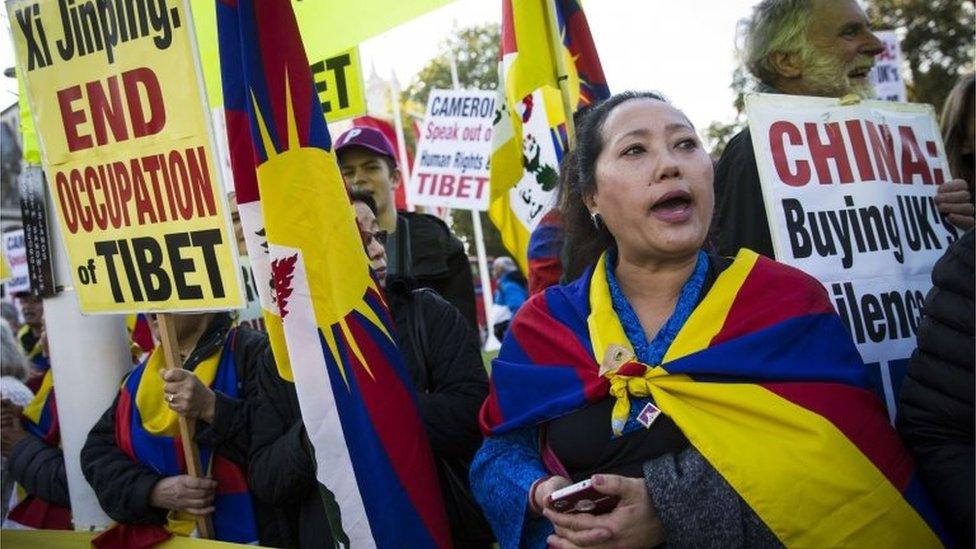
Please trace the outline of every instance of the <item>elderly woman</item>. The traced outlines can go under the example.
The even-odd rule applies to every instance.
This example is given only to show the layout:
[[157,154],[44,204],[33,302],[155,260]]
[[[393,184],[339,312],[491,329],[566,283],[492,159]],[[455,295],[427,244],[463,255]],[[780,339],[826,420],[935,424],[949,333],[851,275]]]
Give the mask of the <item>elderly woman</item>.
[[[577,158],[579,173],[562,201],[571,254],[590,266],[574,283],[551,288],[529,300],[516,317],[492,369],[490,393],[480,415],[487,438],[472,464],[472,487],[502,546],[606,547],[695,546],[794,546],[938,545],[937,527],[914,478],[912,465],[869,385],[864,365],[820,284],[801,272],[743,250],[733,259],[716,257],[701,251],[713,212],[712,165],[687,117],[653,93],[624,93],[595,106],[578,128]],[[604,514],[557,512],[549,497],[555,490],[588,478],[600,493],[620,497],[616,507]]]

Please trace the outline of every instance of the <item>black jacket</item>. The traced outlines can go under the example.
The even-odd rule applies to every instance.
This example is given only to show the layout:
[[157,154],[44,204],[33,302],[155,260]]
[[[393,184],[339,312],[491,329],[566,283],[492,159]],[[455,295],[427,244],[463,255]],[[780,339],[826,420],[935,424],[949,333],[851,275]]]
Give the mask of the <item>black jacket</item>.
[[970,230],[954,243],[936,264],[932,274],[933,287],[926,298],[918,331],[918,347],[913,355],[900,395],[897,426],[918,465],[921,477],[947,526],[962,547],[974,546],[974,492],[976,457],[974,450],[974,363],[976,359],[974,327],[974,232]]
[[[148,467],[132,460],[118,447],[115,435],[115,416],[118,397],[91,430],[81,454],[81,464],[84,475],[94,490],[103,509],[114,520],[121,523],[146,524],[165,524],[167,510],[150,506],[150,494],[153,486],[164,477]],[[261,363],[272,359],[266,335],[246,328],[237,328],[233,348],[237,373],[239,398],[233,398],[218,392],[213,424],[198,421],[195,439],[198,444],[212,447],[221,455],[239,464],[245,464],[250,441],[249,409],[255,406],[254,373]],[[230,315],[222,314],[215,318],[183,366],[191,371],[201,362],[223,348],[231,326]],[[260,505],[254,510],[262,542],[267,533],[263,518],[266,514]]]
[[[397,219],[397,231],[391,234],[386,247],[388,258],[390,275],[414,278],[420,286],[432,289],[457,308],[474,331],[478,329],[473,278],[469,261],[463,245],[442,220],[432,215],[399,211]],[[402,238],[402,234],[409,234],[409,239]]]
[[252,432],[248,471],[249,484],[254,498],[274,510],[268,520],[275,522],[273,530],[279,534],[276,540],[262,541],[262,545],[281,547],[298,547],[309,548],[334,546],[316,476],[316,465],[305,431],[294,385],[282,379],[273,363],[263,365],[256,373],[256,388],[259,404],[253,411],[251,422]]
[[12,447],[8,462],[11,476],[27,493],[56,506],[70,508],[70,502],[63,454],[61,449],[50,445],[40,438],[28,432],[26,437]]
[[[425,424],[434,455],[470,460],[483,442],[477,419],[479,410],[488,393],[487,374],[482,361],[479,344],[474,332],[465,324],[458,310],[435,293],[424,289],[415,289],[408,280],[396,279],[388,283],[387,296],[395,325],[400,347],[418,394],[420,414]],[[414,340],[409,331],[411,307],[417,307],[426,333],[426,350],[414,349]],[[426,358],[426,365],[421,363],[422,357]]]
[[735,256],[740,248],[747,248],[773,259],[774,254],[750,131],[748,126],[732,138],[715,166],[715,211],[712,226],[711,238],[720,256]]
[[[391,278],[387,295],[400,347],[417,390],[420,410],[434,454],[470,459],[482,442],[477,422],[478,409],[487,395],[487,377],[481,359],[477,341],[458,310],[431,291],[412,291],[412,284]],[[330,547],[332,539],[318,482],[315,477],[316,466],[303,424],[294,385],[281,379],[272,364],[261,369],[257,383],[261,403],[252,420],[253,435],[249,471],[249,478],[254,495],[278,509],[278,524],[290,535],[280,546],[297,547]],[[408,307],[413,298],[421,308],[428,332],[430,383],[425,369],[417,362],[407,329]]]

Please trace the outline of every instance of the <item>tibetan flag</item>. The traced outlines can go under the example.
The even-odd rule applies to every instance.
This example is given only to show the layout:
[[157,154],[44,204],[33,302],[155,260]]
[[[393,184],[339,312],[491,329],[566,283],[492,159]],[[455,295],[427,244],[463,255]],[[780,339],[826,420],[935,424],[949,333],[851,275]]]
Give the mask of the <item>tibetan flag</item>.
[[[242,203],[260,204],[274,295],[305,427],[316,454],[317,478],[328,494],[324,499],[334,538],[343,546],[442,547],[451,543],[428,439],[416,408],[416,396],[393,336],[393,325],[377,280],[371,271],[350,201],[332,150],[332,145],[289,0],[221,0],[218,4],[222,69],[227,76],[236,66],[241,73],[226,81],[238,82],[248,119],[252,163],[247,174],[242,162],[234,166],[235,178],[256,176],[257,192],[237,199]],[[231,150],[237,149],[236,136],[230,136]]]
[[282,323],[273,295],[270,264],[264,217],[261,207],[249,116],[251,96],[245,83],[242,53],[242,40],[233,1],[226,3],[217,2],[217,19],[224,103],[224,112],[228,147],[241,227],[245,237],[245,244],[259,301],[279,375],[287,381],[294,382],[285,345]]
[[[565,112],[557,82],[557,65],[549,39],[550,27],[547,18],[547,0],[502,0],[501,61],[499,71],[499,100],[494,122],[490,178],[491,184],[489,215],[501,233],[503,242],[525,273],[529,272],[528,251],[530,234],[554,205],[557,193],[559,163],[568,146]],[[609,91],[584,14],[577,0],[555,0],[556,14],[568,78],[572,111],[609,97]]]
[[743,250],[719,276],[676,335],[660,365],[650,365],[631,360],[600,376],[600,366],[609,350],[634,352],[612,303],[606,270],[606,255],[575,283],[551,288],[527,301],[514,320],[498,358],[493,361],[491,390],[480,415],[485,433],[500,434],[558,417],[611,395],[616,398],[610,425],[628,417],[629,399],[647,397],[680,428],[689,441],[787,547],[940,547],[945,537],[910,457],[890,423],[882,403],[870,389],[868,371],[820,282],[798,270]]

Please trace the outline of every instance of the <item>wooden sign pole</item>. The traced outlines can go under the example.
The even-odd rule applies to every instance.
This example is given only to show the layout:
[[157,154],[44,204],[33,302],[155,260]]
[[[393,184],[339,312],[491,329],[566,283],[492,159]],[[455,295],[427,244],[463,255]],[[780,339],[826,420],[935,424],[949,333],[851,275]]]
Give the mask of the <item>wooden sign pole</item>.
[[[179,354],[179,346],[171,314],[167,313],[161,313],[157,315],[160,339],[167,369],[182,369],[182,361]],[[194,440],[195,430],[195,420],[187,420],[184,416],[179,416],[179,428],[187,471],[190,476],[201,478],[206,476],[202,470],[198,448]],[[197,527],[200,538],[209,539],[214,539],[214,531],[210,515],[196,517]]]

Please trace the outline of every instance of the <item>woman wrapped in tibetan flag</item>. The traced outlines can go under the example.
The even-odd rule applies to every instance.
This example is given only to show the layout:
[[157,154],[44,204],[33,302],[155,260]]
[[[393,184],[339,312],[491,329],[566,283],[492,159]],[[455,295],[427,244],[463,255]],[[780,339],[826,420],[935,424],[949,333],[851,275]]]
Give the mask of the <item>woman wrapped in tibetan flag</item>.
[[[97,547],[146,547],[175,535],[191,535],[195,528],[195,515],[211,514],[217,540],[244,543],[259,542],[258,519],[266,515],[256,510],[245,479],[246,458],[250,442],[249,412],[253,405],[253,374],[265,360],[273,360],[265,334],[244,328],[234,328],[229,313],[175,314],[173,320],[184,369],[167,370],[161,346],[155,347],[149,357],[124,379],[117,398],[93,428],[81,453],[82,469],[107,514],[119,524],[94,540]],[[187,475],[179,433],[178,415],[198,420],[195,439],[199,447],[202,466],[209,478],[197,478]],[[261,529],[261,540],[272,534]]]
[[[588,259],[590,267],[574,282],[534,296],[519,312],[492,367],[490,395],[481,412],[482,428],[488,436],[471,467],[472,486],[503,547],[578,546],[651,547],[665,542],[670,546],[939,547],[942,534],[916,479],[912,462],[889,424],[880,402],[868,389],[864,364],[819,283],[801,272],[743,249],[733,260],[701,252],[713,210],[712,165],[687,117],[653,93],[624,93],[595,106],[579,127],[576,151],[579,174],[564,191],[563,208],[571,253]],[[548,497],[557,489],[590,478],[597,491],[621,498],[607,514],[556,512]]]

